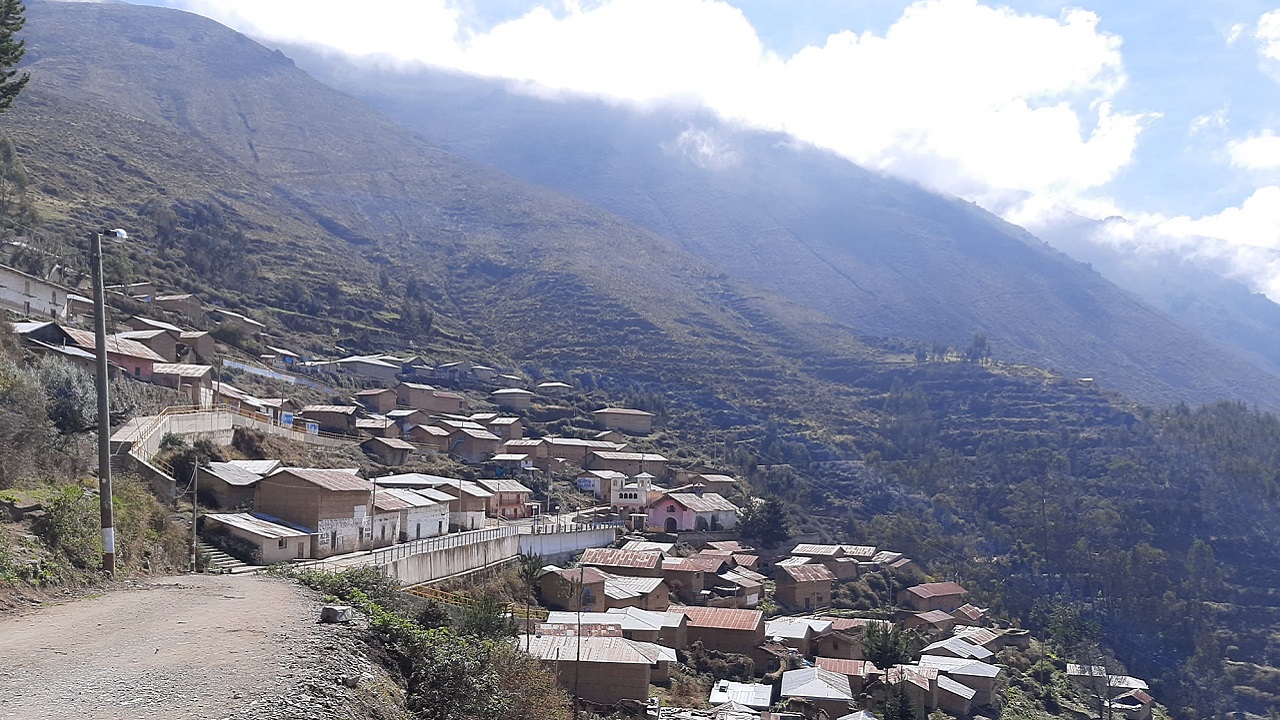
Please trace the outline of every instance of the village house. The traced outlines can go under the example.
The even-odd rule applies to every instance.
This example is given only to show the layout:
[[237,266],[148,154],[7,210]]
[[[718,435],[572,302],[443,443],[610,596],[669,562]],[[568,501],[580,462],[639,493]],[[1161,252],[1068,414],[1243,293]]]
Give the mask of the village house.
[[1140,689],[1133,689],[1119,695],[1108,702],[1113,715],[1128,720],[1149,720],[1152,716],[1152,705],[1154,701],[1151,695]]
[[862,659],[852,659],[817,656],[814,661],[815,665],[822,669],[844,675],[849,678],[851,689],[855,697],[861,694],[868,685],[883,674],[872,662]]
[[606,407],[592,412],[592,417],[596,424],[611,430],[616,430],[641,435],[648,435],[652,430],[654,414],[636,409]]
[[197,488],[200,502],[217,509],[252,508],[254,499],[256,483],[263,478],[264,473],[254,472],[233,462],[210,462],[205,466],[199,466],[197,470]]
[[624,447],[612,442],[550,436],[543,438],[547,457],[559,458],[584,469],[588,469],[588,454],[593,451],[617,451]]
[[578,475],[576,479],[576,487],[583,492],[590,492],[598,499],[604,500],[612,497],[627,481],[627,476],[620,472],[609,470],[587,470]]
[[287,349],[276,346],[266,346],[266,352],[260,357],[274,369],[281,370],[292,371],[302,366],[302,357],[296,353]]
[[537,506],[530,501],[532,490],[516,480],[508,478],[480,479],[475,482],[491,493],[487,511],[490,516],[510,520],[526,518],[535,515]]
[[573,391],[573,386],[560,381],[544,381],[536,385],[536,391],[540,394],[550,396],[562,396]]
[[698,562],[691,558],[663,558],[661,565],[662,576],[673,593],[686,603],[706,604],[702,596],[705,587],[705,576],[708,572],[713,573],[719,568],[719,564],[709,567],[707,563]]
[[916,665],[905,664],[892,666],[885,671],[882,684],[879,689],[878,700],[883,703],[890,690],[904,684],[913,707],[929,713],[938,708],[937,687],[939,673],[936,668],[922,667]]
[[833,623],[832,627],[824,632],[816,634],[813,640],[813,654],[819,656],[838,659],[861,660],[865,658],[865,647],[862,640],[862,632],[852,630],[837,630]]
[[605,588],[605,609],[638,608],[644,610],[659,612],[667,610],[670,604],[670,593],[666,583],[662,578],[644,577],[606,574]]
[[739,484],[736,479],[728,475],[716,474],[696,474],[691,479],[692,484],[700,484],[704,486],[706,491],[718,493],[724,496],[728,496],[740,492]]
[[851,704],[854,698],[850,682],[847,676],[817,667],[810,667],[783,672],[780,695],[784,699],[796,699],[807,700],[831,718],[839,717],[849,712],[852,708]]
[[178,359],[190,362],[208,363],[214,359],[217,353],[215,341],[209,332],[191,330],[179,333],[179,340],[177,349]]
[[469,530],[484,527],[485,512],[490,493],[472,482],[454,478],[449,478],[421,473],[405,473],[374,478],[373,482],[379,487],[402,488],[414,490],[428,498],[440,502],[447,502],[449,509],[449,521],[451,528]]
[[243,314],[221,308],[213,307],[206,311],[206,316],[211,320],[217,323],[219,327],[236,328],[253,338],[258,339],[266,329],[265,325]]
[[498,453],[500,443],[498,437],[484,429],[463,428],[450,431],[448,453],[456,457],[465,463],[482,463]]
[[[116,364],[127,374],[137,379],[150,382],[155,364],[168,362],[165,358],[137,342],[116,336],[107,336],[106,341],[107,354],[109,361]],[[70,328],[61,328],[74,345],[96,354],[97,348],[94,332]]]
[[652,453],[633,452],[602,450],[594,450],[587,453],[584,469],[595,470],[615,470],[629,477],[648,472],[656,478],[665,478],[667,474],[667,467],[668,459],[660,454]]
[[531,391],[519,388],[503,388],[492,392],[489,396],[490,401],[502,407],[514,410],[527,410],[531,408],[534,395]]
[[190,319],[201,319],[204,315],[202,302],[192,294],[187,293],[181,294],[168,294],[155,296],[152,301],[154,305],[166,311],[183,315]]
[[47,318],[54,320],[68,320],[68,296],[72,290],[62,286],[23,272],[7,265],[0,265],[0,308],[6,309],[23,316]]
[[970,700],[973,705],[979,707],[992,704],[995,698],[995,689],[1001,673],[1000,667],[980,661],[943,656],[924,654],[919,657],[918,664],[922,667],[935,668],[940,674],[976,691]]
[[158,329],[143,329],[116,333],[113,337],[118,337],[136,342],[150,349],[158,355],[165,358],[167,362],[176,362],[179,358],[177,337],[182,333],[172,334],[167,331]]
[[637,552],[608,548],[588,548],[583,552],[578,564],[596,567],[614,574],[647,577],[663,577],[662,565],[663,557],[661,553],[652,551]]
[[935,610],[913,614],[904,619],[903,624],[904,630],[923,629],[940,632],[948,632],[955,626],[956,622],[953,616],[943,610]]
[[397,438],[401,435],[398,425],[392,419],[377,417],[357,418],[355,425],[358,433],[363,436],[385,438]]
[[467,404],[465,397],[457,393],[438,389],[430,385],[416,383],[402,382],[396,386],[397,403],[401,406],[425,411],[429,413],[461,413],[466,410]]
[[968,592],[955,582],[937,582],[917,585],[900,591],[897,596],[897,601],[900,606],[920,612],[935,610],[952,611],[963,604],[963,598]]
[[836,577],[823,565],[815,564],[777,566],[775,600],[788,609],[808,611],[830,605],[832,585]]
[[670,533],[686,531],[701,531],[731,529],[737,526],[739,510],[735,505],[716,493],[677,493],[667,492],[649,506],[648,521],[650,527],[660,528]]
[[375,413],[384,414],[395,409],[397,402],[396,391],[385,388],[375,388],[355,392],[354,399],[368,410]]
[[1067,663],[1067,677],[1074,683],[1081,688],[1096,695],[1102,695],[1104,686],[1107,698],[1112,698],[1124,693],[1134,690],[1148,691],[1149,687],[1146,682],[1138,678],[1110,671],[1104,666]]
[[520,455],[527,455],[534,467],[544,467],[545,463],[540,466],[539,461],[547,458],[547,449],[542,439],[532,438],[521,438],[517,439],[504,441],[500,448],[499,454]]
[[358,476],[354,470],[303,468],[278,469],[257,483],[254,504],[255,511],[269,514],[314,532],[311,556],[319,558],[366,549],[369,544],[372,493],[374,485]]
[[306,405],[299,411],[302,417],[315,423],[320,431],[337,434],[350,435],[356,435],[356,427],[355,422],[358,416],[358,407],[350,405]]
[[447,454],[450,446],[450,432],[434,425],[416,424],[409,427],[403,435],[404,439],[430,450],[443,454]]
[[396,498],[401,504],[398,521],[399,532],[398,541],[404,542],[443,535],[447,532],[449,518],[448,495],[444,500],[428,498],[421,489],[417,491],[400,488],[377,488],[375,496],[381,503],[383,498]]
[[245,558],[254,564],[265,565],[309,558],[312,544],[311,534],[308,529],[291,524],[281,519],[262,513],[241,512],[237,513],[207,513],[200,516],[201,533],[207,536],[223,534],[236,537],[254,546],[253,558]]
[[[622,636],[632,640],[655,643],[676,649],[687,648],[687,619],[683,614],[662,610],[654,611],[633,607],[611,608],[605,612],[583,612],[581,619],[582,624],[604,626],[615,625],[620,628]],[[576,624],[579,620],[575,611],[551,611],[545,621],[549,624]]]
[[639,552],[654,551],[662,553],[665,556],[670,556],[675,546],[675,543],[667,543],[642,540],[629,540],[623,545],[622,550]]
[[137,281],[132,283],[120,284],[113,284],[105,285],[103,289],[108,292],[132,298],[135,298],[147,301],[156,294],[155,284],[150,281]]
[[605,582],[606,574],[595,567],[581,566],[573,568],[561,568],[550,566],[543,568],[538,580],[539,588],[539,596],[544,604],[553,609],[573,611],[598,611],[602,613],[605,609]]
[[502,416],[494,418],[483,424],[487,430],[499,437],[502,442],[513,440],[523,439],[524,430],[523,422],[519,417]]
[[535,468],[532,458],[527,454],[500,453],[489,458],[488,462],[494,469],[494,474],[500,477],[517,477],[530,474]]
[[516,638],[517,645],[555,671],[560,685],[571,692],[576,688],[578,695],[588,702],[615,705],[624,700],[643,701],[647,700],[654,669],[664,656],[667,663],[674,661],[674,653],[659,655],[653,650],[662,646],[635,642],[622,637],[575,636],[540,634]]
[[375,457],[380,464],[393,467],[405,464],[416,449],[414,445],[398,438],[378,437],[372,437],[360,444],[360,448],[366,453]]
[[370,548],[375,548],[385,547],[396,543],[402,532],[401,522],[403,514],[412,506],[410,502],[388,493],[384,490],[380,492],[375,486],[371,496],[372,505]]
[[673,605],[668,611],[684,614],[688,619],[688,629],[687,634],[689,643],[702,642],[705,647],[723,652],[731,652],[757,657],[757,648],[766,640],[763,613],[757,610]]
[[728,597],[714,598],[708,601],[711,605],[724,607],[753,608],[757,607],[764,595],[764,577],[745,568],[737,567],[717,576],[717,586],[722,585],[732,586],[734,590],[732,597],[733,602],[724,602]]
[[728,680],[718,680],[713,685],[707,701],[714,707],[731,703],[735,706],[741,706],[756,712],[751,715],[752,720],[756,720],[760,717],[759,712],[768,710],[776,700],[775,696],[777,688],[774,684],[736,682]]
[[973,644],[961,638],[952,637],[929,644],[922,650],[922,654],[973,660],[980,660],[985,661],[994,656],[994,652],[982,646]]
[[184,394],[191,405],[205,408],[212,404],[213,367],[206,365],[171,363],[155,363],[152,368],[152,380],[154,384],[175,389]]
[[771,620],[767,620],[765,624],[765,634],[767,639],[780,643],[796,651],[802,656],[814,656],[813,641],[816,636],[829,630],[832,625],[831,621],[819,618],[780,617]]
[[315,363],[311,364],[318,367],[352,375],[360,378],[387,383],[395,382],[401,371],[400,363],[390,361],[380,356],[350,356],[325,363]]

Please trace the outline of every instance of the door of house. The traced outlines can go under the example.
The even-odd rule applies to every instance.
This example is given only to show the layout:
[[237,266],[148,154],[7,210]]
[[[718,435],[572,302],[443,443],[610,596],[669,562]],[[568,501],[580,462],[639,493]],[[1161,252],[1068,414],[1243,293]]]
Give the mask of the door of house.
[[667,517],[665,523],[665,528],[666,532],[671,533],[677,532],[678,528],[678,523],[675,517]]
[[297,559],[303,559],[305,556],[305,543],[299,542],[297,545]]

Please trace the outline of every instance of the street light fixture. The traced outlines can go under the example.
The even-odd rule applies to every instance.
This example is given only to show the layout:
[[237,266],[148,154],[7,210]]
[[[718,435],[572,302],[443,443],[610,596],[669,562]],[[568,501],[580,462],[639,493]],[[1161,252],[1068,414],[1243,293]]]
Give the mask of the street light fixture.
[[114,513],[112,492],[110,438],[110,418],[108,380],[108,359],[106,339],[105,293],[102,266],[102,241],[104,236],[124,240],[128,240],[128,234],[123,228],[96,232],[91,235],[90,267],[94,289],[96,362],[96,378],[98,421],[98,446],[100,513],[103,553],[102,570],[110,576],[115,576],[115,554]]

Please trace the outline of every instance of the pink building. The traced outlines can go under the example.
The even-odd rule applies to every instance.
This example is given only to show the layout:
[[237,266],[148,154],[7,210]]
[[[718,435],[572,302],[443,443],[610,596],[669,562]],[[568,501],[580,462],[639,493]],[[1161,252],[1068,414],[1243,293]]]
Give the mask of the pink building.
[[648,512],[648,523],[650,527],[660,528],[667,532],[720,530],[736,528],[738,517],[738,508],[719,494],[699,492],[667,492],[649,505]]

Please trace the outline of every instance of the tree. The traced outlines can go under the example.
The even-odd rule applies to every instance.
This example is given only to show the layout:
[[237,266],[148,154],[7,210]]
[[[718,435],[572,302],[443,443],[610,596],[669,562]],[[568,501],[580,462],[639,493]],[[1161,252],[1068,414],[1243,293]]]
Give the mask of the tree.
[[788,540],[792,534],[780,501],[775,497],[768,497],[756,502],[749,502],[741,517],[738,527],[741,536],[758,542],[764,549],[771,549]]
[[[531,609],[533,596],[544,562],[543,557],[539,554],[519,554],[518,559],[519,566],[518,574],[525,591],[525,635],[531,635]],[[526,650],[530,641],[526,640]]]
[[886,699],[883,714],[883,720],[917,720],[917,714],[907,689],[907,684],[906,680],[900,680],[893,688]]
[[516,633],[516,627],[508,612],[507,605],[494,592],[482,592],[473,598],[472,602],[463,607],[461,620],[457,631],[463,635],[488,639],[510,637]]
[[966,359],[970,362],[974,362],[980,364],[985,364],[990,355],[991,351],[987,336],[983,333],[976,333],[966,352]]
[[29,74],[24,72],[20,76],[14,68],[21,60],[25,52],[25,41],[14,38],[25,24],[25,8],[21,0],[0,0],[0,112],[8,110],[29,79]]
[[898,626],[880,622],[869,622],[864,628],[862,640],[866,658],[879,668],[886,669],[910,661],[916,650],[917,639],[914,635]]

